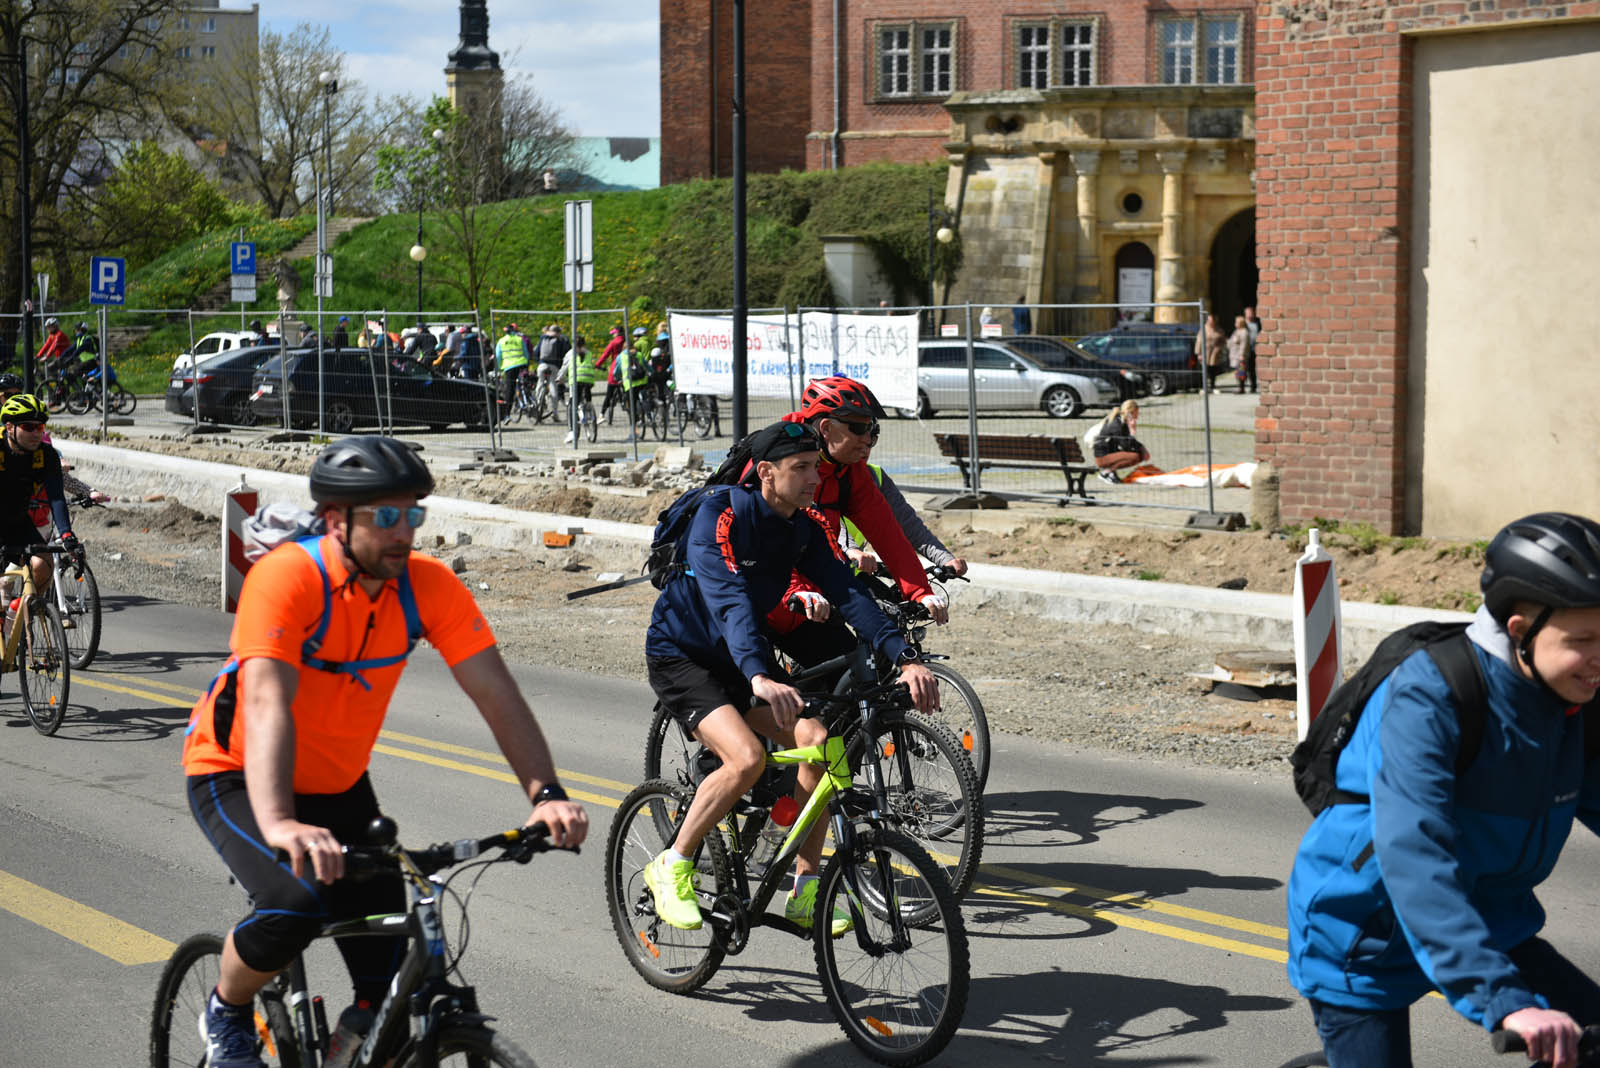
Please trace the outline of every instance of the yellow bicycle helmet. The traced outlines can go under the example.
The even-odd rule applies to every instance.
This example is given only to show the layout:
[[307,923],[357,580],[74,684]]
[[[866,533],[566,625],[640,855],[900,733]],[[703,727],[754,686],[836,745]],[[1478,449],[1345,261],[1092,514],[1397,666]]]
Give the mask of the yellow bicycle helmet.
[[31,422],[46,422],[48,418],[48,410],[34,395],[23,393],[6,400],[0,408],[0,421],[6,423]]

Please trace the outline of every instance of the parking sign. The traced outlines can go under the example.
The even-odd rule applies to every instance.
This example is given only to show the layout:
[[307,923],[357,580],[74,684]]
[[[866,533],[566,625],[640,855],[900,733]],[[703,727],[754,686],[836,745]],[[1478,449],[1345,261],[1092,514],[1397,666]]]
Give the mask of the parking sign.
[[124,305],[126,276],[125,259],[110,257],[92,257],[90,299],[91,305]]
[[231,247],[231,274],[255,276],[257,272],[256,261],[256,250],[253,242],[232,242]]

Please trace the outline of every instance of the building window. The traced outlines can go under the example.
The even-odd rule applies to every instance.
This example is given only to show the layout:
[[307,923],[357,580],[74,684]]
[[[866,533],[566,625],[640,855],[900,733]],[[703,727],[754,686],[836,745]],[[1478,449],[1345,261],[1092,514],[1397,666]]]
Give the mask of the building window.
[[216,55],[216,48],[213,46],[201,46],[200,55],[203,60],[214,60]]
[[190,19],[186,16],[180,16],[178,20],[178,29],[188,31],[191,27]]
[[1216,17],[1165,19],[1158,24],[1160,79],[1164,84],[1236,84],[1240,78],[1240,52],[1242,32],[1242,16],[1231,15]]
[[130,48],[126,45],[121,45],[118,50],[118,58],[125,60],[130,56]]
[[177,58],[186,60],[191,58],[192,54],[192,48],[187,45],[177,46],[176,53]]
[[955,24],[951,22],[913,23],[879,27],[876,32],[878,55],[877,93],[880,98],[944,97],[955,91],[956,48]]
[[1096,84],[1095,25],[1092,21],[1056,21],[1048,23],[1020,25],[1016,36],[1018,84],[1024,88],[1046,88],[1056,86],[1087,86]]
[[203,33],[216,33],[216,19],[213,17],[208,17],[202,20],[200,31]]

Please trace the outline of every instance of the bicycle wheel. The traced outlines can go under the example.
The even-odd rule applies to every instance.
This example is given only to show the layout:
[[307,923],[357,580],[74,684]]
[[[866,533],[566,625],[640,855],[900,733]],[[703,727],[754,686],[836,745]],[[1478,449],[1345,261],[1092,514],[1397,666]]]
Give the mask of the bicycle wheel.
[[665,403],[658,398],[654,398],[648,413],[648,417],[657,441],[665,441],[669,433],[669,411]]
[[109,399],[115,414],[130,415],[135,411],[137,404],[137,396],[119,383]]
[[598,426],[595,410],[592,403],[585,403],[580,410],[580,416],[583,423],[585,436],[590,443],[597,442]]
[[987,718],[982,703],[971,684],[957,671],[942,662],[934,661],[925,665],[939,682],[940,710],[934,720],[948,728],[970,757],[979,794],[985,790],[990,761],[990,739]]
[[[643,879],[643,868],[671,844],[673,830],[693,796],[691,790],[655,778],[640,784],[620,803],[606,844],[606,891],[614,930],[629,962],[649,985],[665,991],[688,995],[713,977],[724,957],[710,923],[698,930],[683,930],[666,925],[656,915],[653,898]],[[733,883],[720,831],[712,829],[701,850],[696,878],[702,914],[709,913],[715,899],[732,891]]]
[[710,400],[706,397],[697,395],[693,398],[692,411],[692,420],[699,437],[703,439],[711,436],[713,429],[713,419]]
[[63,584],[62,590],[66,607],[66,615],[63,621],[64,635],[71,665],[74,670],[86,669],[97,654],[101,634],[102,612],[97,583],[93,573],[86,561],[76,566],[63,554],[60,558],[66,564],[56,572],[56,581]]
[[539,387],[535,392],[532,406],[529,412],[532,423],[541,424],[554,415],[554,403],[550,392],[547,388]]
[[638,440],[642,440],[648,424],[648,414],[647,403],[640,390],[633,390],[628,394],[631,432],[634,438]]
[[[214,934],[193,935],[178,946],[161,973],[153,1009],[149,1047],[151,1068],[171,1068],[178,1065],[192,1067],[206,1064],[206,1044],[200,1035],[199,1024],[219,975],[223,940]],[[288,1013],[270,983],[255,1004],[255,1023],[260,1042],[258,1053],[269,1065],[278,1068],[300,1068],[300,1059]]]
[[65,410],[70,414],[79,415],[87,413],[92,407],[96,406],[98,398],[87,389],[83,388],[75,388],[68,391],[64,399]]
[[969,759],[950,731],[917,712],[881,712],[876,748],[889,802],[888,816],[894,827],[923,846],[945,872],[957,899],[969,892],[981,859],[983,844],[983,806]]
[[411,1068],[426,1064],[436,1064],[442,1068],[454,1066],[469,1066],[477,1068],[493,1065],[505,1068],[536,1068],[534,1060],[516,1045],[490,1029],[481,1025],[445,1023],[439,1032],[436,1061],[425,1060],[421,1051],[412,1046],[403,1052],[397,1062],[401,1068]]
[[60,384],[53,380],[39,383],[36,389],[36,397],[53,413],[59,413],[64,409],[66,392]]
[[70,682],[70,667],[64,633],[55,604],[43,603],[27,608],[27,627],[18,650],[20,668],[19,683],[24,706],[36,729],[47,737],[59,728],[66,709]]
[[[969,989],[969,953],[964,925],[955,896],[927,852],[907,837],[886,828],[870,827],[861,832],[852,848],[835,853],[823,870],[818,889],[813,939],[816,962],[827,1000],[846,1035],[867,1057],[895,1066],[922,1064],[943,1050],[962,1020]],[[848,910],[854,921],[854,930],[837,939],[830,936],[828,921],[836,906]],[[932,918],[913,926],[906,917],[928,913]]]

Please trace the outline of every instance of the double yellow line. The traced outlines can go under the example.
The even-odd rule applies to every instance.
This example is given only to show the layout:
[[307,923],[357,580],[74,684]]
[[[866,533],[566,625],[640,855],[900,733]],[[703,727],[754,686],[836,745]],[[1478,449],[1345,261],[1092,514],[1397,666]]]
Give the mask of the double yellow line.
[[[1005,865],[984,864],[972,892],[979,896],[1099,922],[1276,963],[1286,961],[1286,928],[1151,898],[1144,894],[1063,882]],[[0,870],[0,907],[76,942],[121,964],[141,964],[165,959],[174,948],[171,942]],[[515,785],[502,754],[385,729],[373,751],[386,756]],[[203,691],[154,679],[101,672],[76,676],[74,684],[144,699],[161,706],[186,707]],[[560,776],[573,799],[614,809],[635,784],[560,768]],[[955,864],[955,857],[938,855],[942,863]],[[595,789],[574,788],[574,783]]]

